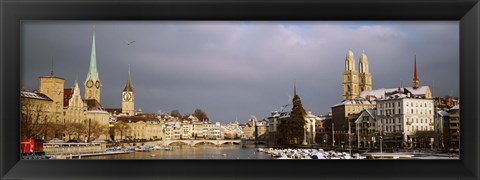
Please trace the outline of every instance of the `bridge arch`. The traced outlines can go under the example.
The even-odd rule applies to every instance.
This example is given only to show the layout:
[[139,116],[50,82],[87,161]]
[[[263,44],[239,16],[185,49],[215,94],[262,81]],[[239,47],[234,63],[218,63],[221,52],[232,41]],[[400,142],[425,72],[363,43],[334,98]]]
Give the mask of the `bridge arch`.
[[218,145],[214,142],[210,141],[196,141],[194,142],[193,142],[192,146],[194,146],[198,144],[207,144]]
[[166,145],[169,146],[176,143],[177,144],[191,145],[189,143],[182,141],[170,141],[172,142],[167,142]]

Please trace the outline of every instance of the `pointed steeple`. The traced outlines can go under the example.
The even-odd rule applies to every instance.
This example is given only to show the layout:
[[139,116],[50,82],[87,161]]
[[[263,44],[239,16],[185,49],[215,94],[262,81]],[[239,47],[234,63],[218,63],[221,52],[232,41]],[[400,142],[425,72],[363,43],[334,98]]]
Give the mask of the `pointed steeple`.
[[54,77],[54,68],[53,61],[53,57],[52,55],[52,59],[51,62],[52,60],[51,65],[51,77]]
[[419,81],[417,72],[416,57],[416,53],[414,56],[414,72],[413,85],[413,89],[417,89],[419,86]]
[[76,79],[74,82],[74,87],[73,96],[78,96],[76,95],[80,96],[80,89],[78,85],[78,81]]
[[124,91],[129,91],[134,92],[134,89],[131,83],[131,79],[130,68],[130,63],[129,65],[128,76],[127,78],[126,85],[123,91],[126,92]]
[[294,81],[294,96],[296,96],[297,95],[296,90],[296,81]]
[[89,69],[87,77],[87,81],[89,77],[90,77],[93,82],[96,82],[98,80],[99,80],[97,68],[96,55],[95,38],[95,26],[93,26],[93,36],[92,43],[91,56]]

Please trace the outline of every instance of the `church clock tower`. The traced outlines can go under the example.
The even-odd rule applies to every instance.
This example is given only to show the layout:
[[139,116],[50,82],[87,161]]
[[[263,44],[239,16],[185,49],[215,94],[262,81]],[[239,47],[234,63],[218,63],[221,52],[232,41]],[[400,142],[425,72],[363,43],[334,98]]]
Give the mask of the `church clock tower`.
[[87,99],[94,99],[98,101],[100,103],[101,82],[99,78],[98,71],[97,72],[96,58],[95,37],[95,31],[94,29],[93,36],[90,64],[89,69],[85,83],[84,82],[85,88],[85,94],[84,98]]
[[349,99],[352,99],[358,96],[359,96],[359,80],[357,71],[355,69],[355,61],[353,51],[352,53],[351,48],[347,53],[345,61],[345,70],[343,74],[343,84],[342,82],[343,88],[343,96],[342,94],[343,100]]
[[134,115],[134,95],[135,97],[134,89],[131,82],[130,66],[129,68],[128,75],[125,87],[122,93],[122,113],[129,115]]
[[359,75],[360,83],[359,81],[360,91],[359,90],[360,94],[362,91],[371,91],[372,89],[372,77],[370,73],[369,72],[368,59],[366,54],[364,53],[366,52],[362,52],[359,62]]

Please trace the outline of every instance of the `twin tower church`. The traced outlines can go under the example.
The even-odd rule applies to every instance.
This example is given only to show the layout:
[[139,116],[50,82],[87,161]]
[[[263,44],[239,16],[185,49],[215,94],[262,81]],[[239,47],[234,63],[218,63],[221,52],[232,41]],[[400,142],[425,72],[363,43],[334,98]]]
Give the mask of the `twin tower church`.
[[346,55],[345,64],[345,70],[343,74],[343,100],[349,99],[353,99],[359,96],[361,92],[366,91],[372,91],[372,77],[369,71],[368,60],[367,55],[363,51],[359,60],[359,70],[357,73],[355,66],[355,61],[353,53],[350,48]]
[[[368,60],[366,53],[363,51],[359,59],[359,71],[356,70],[355,65],[355,60],[353,52],[349,49],[346,55],[345,62],[345,70],[343,73],[343,80],[342,84],[343,94],[342,93],[343,100],[350,100],[355,99],[360,97],[365,98],[368,96],[377,96],[386,92],[399,90],[395,88],[389,89],[384,89],[384,88],[372,90],[372,76],[369,71],[369,67]],[[430,90],[428,86],[419,86],[419,80],[417,72],[416,59],[416,55],[414,59],[413,87],[403,87],[407,90],[414,94],[420,94],[424,97],[431,98],[431,94]],[[379,96],[374,98],[380,98]]]

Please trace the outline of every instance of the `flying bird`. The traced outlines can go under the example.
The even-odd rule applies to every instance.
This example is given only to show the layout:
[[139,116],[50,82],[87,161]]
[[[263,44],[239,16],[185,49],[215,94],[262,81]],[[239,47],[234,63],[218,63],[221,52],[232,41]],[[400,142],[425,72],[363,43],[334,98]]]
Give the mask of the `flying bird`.
[[127,44],[128,45],[129,45],[135,42],[135,40],[133,41],[129,41],[125,40],[125,41]]

